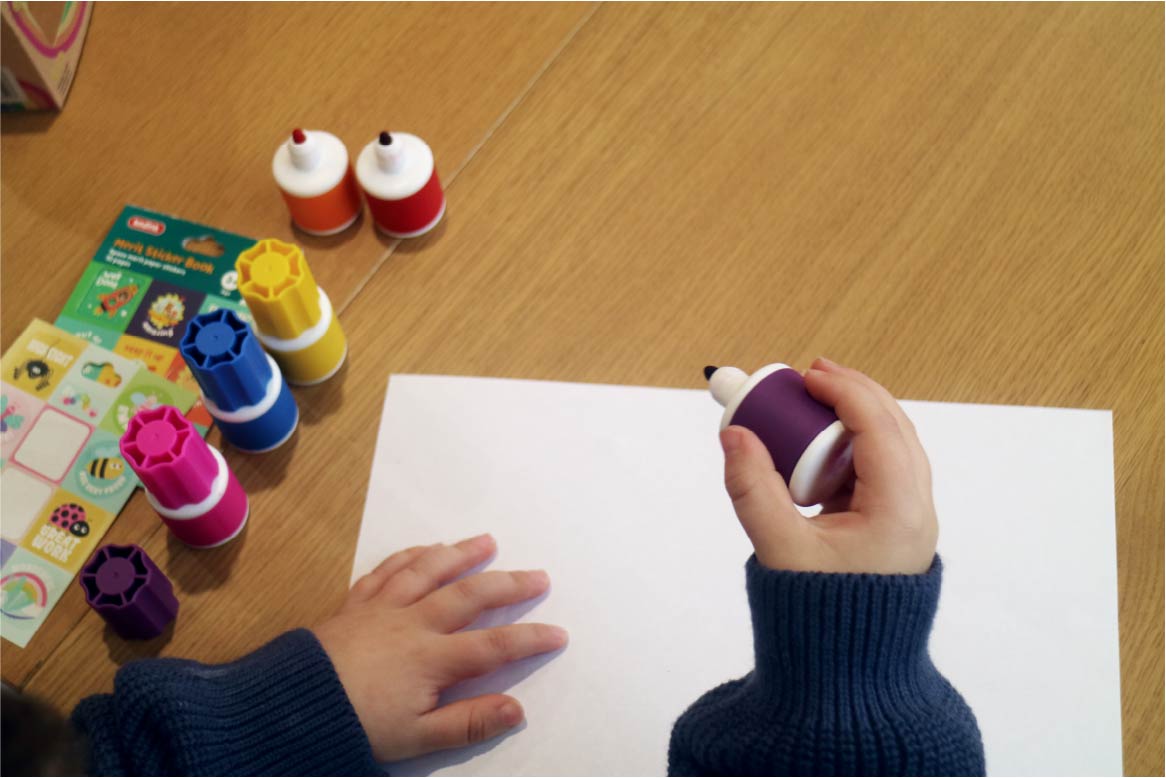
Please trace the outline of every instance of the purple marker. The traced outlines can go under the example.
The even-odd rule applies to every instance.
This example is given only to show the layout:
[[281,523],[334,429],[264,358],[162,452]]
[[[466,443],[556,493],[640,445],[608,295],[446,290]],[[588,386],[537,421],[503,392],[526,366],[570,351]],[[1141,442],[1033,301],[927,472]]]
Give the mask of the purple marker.
[[815,505],[834,495],[853,475],[851,436],[831,409],[815,400],[807,391],[801,373],[784,364],[776,363],[764,367],[750,375],[735,367],[706,367],[704,371],[712,395],[725,409],[720,426],[722,430],[731,425],[743,426],[754,432],[769,450],[777,470],[786,482],[794,503],[804,506]]
[[174,596],[171,583],[139,546],[107,544],[98,549],[80,572],[78,581],[85,593],[87,602],[113,629],[121,637],[127,639],[149,639],[159,636],[177,615],[179,604]]

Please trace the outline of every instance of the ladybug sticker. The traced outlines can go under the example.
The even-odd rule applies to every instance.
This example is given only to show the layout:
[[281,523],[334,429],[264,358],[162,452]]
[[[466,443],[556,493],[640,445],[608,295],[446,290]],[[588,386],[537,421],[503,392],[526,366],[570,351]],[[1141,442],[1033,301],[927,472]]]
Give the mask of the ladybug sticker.
[[77,537],[86,537],[90,530],[85,509],[80,505],[73,503],[67,503],[59,506],[53,511],[49,519],[52,524],[64,530],[68,530],[73,535]]

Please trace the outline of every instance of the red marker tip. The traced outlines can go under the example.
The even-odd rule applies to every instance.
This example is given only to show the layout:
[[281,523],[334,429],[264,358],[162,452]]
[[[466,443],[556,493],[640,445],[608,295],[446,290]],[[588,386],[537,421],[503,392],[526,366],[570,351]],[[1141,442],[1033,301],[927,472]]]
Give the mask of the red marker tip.
[[306,140],[306,133],[301,129],[297,128],[292,131],[292,139],[295,144],[303,144]]

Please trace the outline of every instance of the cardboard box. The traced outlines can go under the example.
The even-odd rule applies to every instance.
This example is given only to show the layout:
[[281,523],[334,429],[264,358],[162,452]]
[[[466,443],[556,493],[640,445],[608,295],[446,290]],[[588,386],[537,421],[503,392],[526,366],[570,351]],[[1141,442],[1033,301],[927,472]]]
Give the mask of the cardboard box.
[[75,75],[93,8],[93,2],[4,2],[0,7],[0,110],[11,111],[59,110],[63,105]]

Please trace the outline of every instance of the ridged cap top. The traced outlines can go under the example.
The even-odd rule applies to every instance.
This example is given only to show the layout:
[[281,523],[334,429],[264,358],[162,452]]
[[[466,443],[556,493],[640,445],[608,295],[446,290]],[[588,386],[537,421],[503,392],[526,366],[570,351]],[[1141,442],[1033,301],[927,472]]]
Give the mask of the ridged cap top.
[[318,288],[302,252],[298,246],[275,239],[264,239],[240,254],[236,262],[238,277],[238,290],[252,313],[257,328],[265,335],[282,339],[293,339],[317,323],[321,315]]
[[206,398],[220,409],[231,411],[259,403],[264,397],[272,372],[264,351],[249,326],[228,308],[201,314],[190,321],[178,348]]
[[218,473],[218,464],[208,446],[191,424],[176,407],[164,405],[140,410],[131,420],[118,445],[123,457],[142,481],[145,487],[161,505],[173,509],[200,502],[210,494],[214,480]]

